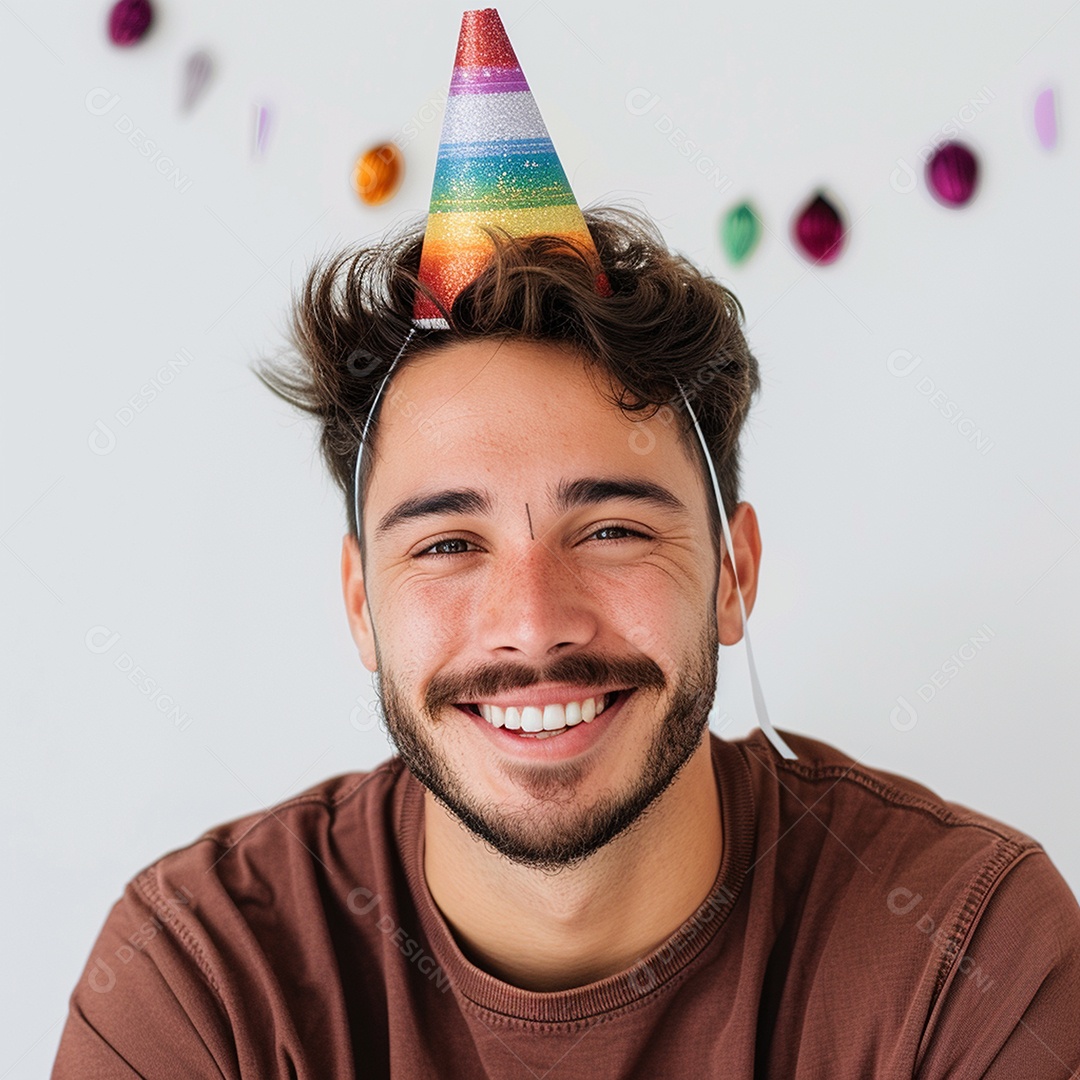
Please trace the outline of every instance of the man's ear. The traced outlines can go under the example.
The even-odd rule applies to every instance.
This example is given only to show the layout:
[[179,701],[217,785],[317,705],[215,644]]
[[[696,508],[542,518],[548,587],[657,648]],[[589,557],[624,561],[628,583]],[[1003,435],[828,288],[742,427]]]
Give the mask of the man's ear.
[[[755,511],[749,502],[740,502],[729,522],[739,585],[748,618],[753,608],[756,596],[761,552],[761,543]],[[743,635],[742,623],[731,558],[732,554],[725,551],[717,594],[717,624],[720,644],[733,645],[740,641]]]
[[346,533],[343,540],[341,565],[342,581],[346,612],[352,634],[363,663],[372,672],[377,671],[377,659],[374,636],[363,576],[362,562],[357,541],[350,533]]

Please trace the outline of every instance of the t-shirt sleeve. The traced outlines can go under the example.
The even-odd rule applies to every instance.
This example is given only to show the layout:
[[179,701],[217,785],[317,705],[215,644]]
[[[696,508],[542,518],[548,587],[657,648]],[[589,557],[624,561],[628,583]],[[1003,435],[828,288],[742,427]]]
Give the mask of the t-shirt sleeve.
[[185,901],[182,892],[152,904],[133,882],[110,912],[70,999],[69,1012],[52,1071],[52,1080],[115,1080],[142,1077],[152,1080],[182,1076],[197,1080],[239,1077],[239,1071],[227,1016],[214,990],[211,977],[189,944],[174,909]]
[[1080,1066],[1080,907],[1068,885],[1044,851],[1036,848],[1013,865],[989,896],[967,940],[955,956],[931,1020],[916,1076],[920,1080],[937,1080],[958,1076],[994,1080],[1070,1078]]

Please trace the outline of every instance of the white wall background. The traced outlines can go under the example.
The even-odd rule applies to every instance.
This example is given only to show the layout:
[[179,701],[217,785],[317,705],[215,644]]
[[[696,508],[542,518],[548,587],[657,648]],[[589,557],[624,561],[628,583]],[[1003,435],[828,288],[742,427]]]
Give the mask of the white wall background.
[[[3,747],[0,763],[2,979],[0,1077],[44,1076],[54,1055],[70,992],[110,905],[136,870],[214,824],[275,802],[331,774],[370,767],[390,754],[380,730],[350,721],[371,690],[346,628],[338,578],[343,511],[315,453],[315,431],[257,383],[248,364],[280,343],[287,301],[313,255],[425,212],[452,61],[463,4],[160,1],[158,25],[139,47],[117,50],[105,41],[106,2],[6,0],[0,6],[2,321],[0,562]],[[745,438],[745,494],[757,507],[766,543],[753,643],[773,719],[1016,825],[1040,839],[1075,890],[1080,886],[1075,763],[1080,543],[1077,140],[1079,12],[1061,0],[988,8],[982,3],[669,3],[506,0],[500,9],[581,204],[628,198],[658,219],[670,243],[734,285],[766,383]],[[964,138],[981,153],[985,182],[972,206],[956,212],[890,182],[900,159],[919,170],[919,150],[960,115]],[[836,193],[854,225],[846,252],[832,267],[811,268],[789,249],[787,219],[818,184]],[[347,183],[355,154],[396,134],[406,145],[408,180],[386,208],[363,208]],[[749,194],[771,230],[746,268],[731,269],[718,243],[721,212]],[[724,653],[726,736],[752,728],[744,652]],[[180,68],[189,51],[212,49],[219,73],[193,115],[179,114]],[[1063,138],[1053,153],[1037,145],[1030,114],[1043,85],[1057,87]],[[176,162],[189,184],[178,192],[118,129],[125,115]],[[918,388],[925,376],[974,420],[993,446],[980,453]],[[264,160],[250,155],[252,101],[261,96],[277,108]],[[137,664],[189,719],[177,727],[125,675]],[[680,127],[731,181],[722,191],[668,139]],[[989,639],[926,701],[919,692],[968,639]],[[903,349],[921,361],[908,377],[890,373],[888,358]],[[187,361],[149,402],[146,386],[178,356]],[[642,88],[659,101],[642,116],[627,108],[627,95]],[[85,644],[95,626],[120,636],[102,653]],[[96,115],[85,100],[98,87],[120,100]],[[900,697],[917,709],[913,721],[890,722]]]

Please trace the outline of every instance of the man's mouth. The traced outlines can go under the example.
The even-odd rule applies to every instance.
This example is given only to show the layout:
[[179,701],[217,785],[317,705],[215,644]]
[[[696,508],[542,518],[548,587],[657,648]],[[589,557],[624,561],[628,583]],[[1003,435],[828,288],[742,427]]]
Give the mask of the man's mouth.
[[514,732],[518,736],[537,739],[545,739],[563,734],[579,724],[589,724],[598,716],[621,700],[630,696],[637,688],[609,691],[604,695],[564,704],[549,704],[542,707],[534,706],[504,708],[482,703],[461,703],[456,707],[487,720],[492,726]]

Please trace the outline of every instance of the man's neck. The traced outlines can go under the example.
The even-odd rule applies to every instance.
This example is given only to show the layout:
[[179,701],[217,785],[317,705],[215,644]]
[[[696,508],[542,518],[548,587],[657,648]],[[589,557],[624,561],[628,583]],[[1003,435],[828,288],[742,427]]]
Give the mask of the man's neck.
[[635,825],[578,866],[552,875],[510,862],[465,831],[458,820],[425,791],[425,875],[429,889],[464,953],[479,967],[516,986],[535,991],[556,991],[583,985],[625,970],[675,932],[707,897],[716,880],[722,853],[722,826],[708,730],[698,748],[673,783]]

